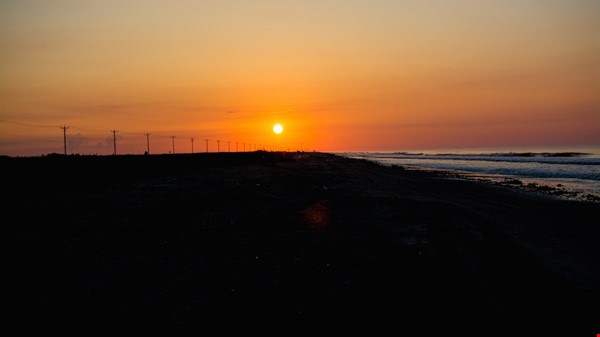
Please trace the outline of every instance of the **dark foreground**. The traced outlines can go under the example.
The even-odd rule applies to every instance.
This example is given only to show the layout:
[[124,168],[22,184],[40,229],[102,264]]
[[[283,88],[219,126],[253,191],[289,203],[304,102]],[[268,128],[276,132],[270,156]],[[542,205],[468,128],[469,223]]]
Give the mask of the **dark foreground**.
[[2,170],[2,214],[3,298],[2,329],[13,332],[59,332],[196,331],[212,335],[269,331],[279,335],[314,332],[329,335],[405,335],[548,336],[593,336],[600,331],[600,268],[599,227],[600,204],[556,200],[478,183],[453,180],[442,175],[383,167],[367,162],[318,153],[257,153],[98,157],[88,156],[49,156],[38,158],[0,158]]

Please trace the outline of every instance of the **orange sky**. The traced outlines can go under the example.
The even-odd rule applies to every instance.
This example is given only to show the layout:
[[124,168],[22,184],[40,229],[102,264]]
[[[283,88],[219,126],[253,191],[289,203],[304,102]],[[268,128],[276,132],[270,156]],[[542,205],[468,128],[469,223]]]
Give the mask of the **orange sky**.
[[[151,153],[169,153],[175,135],[175,152],[191,152],[191,137],[195,138],[195,151],[205,151],[204,139],[209,139],[209,151],[216,151],[220,139],[222,152],[228,144],[259,144],[269,148],[331,151],[380,150],[395,151],[439,148],[600,144],[600,3],[594,0],[414,1],[376,0],[286,0],[152,1],[0,0],[0,155],[36,155],[63,151],[62,125],[67,125],[68,152],[110,154],[113,150],[111,130],[117,129],[118,153],[142,153],[147,149],[144,133],[150,132]],[[271,132],[276,121],[286,128],[280,136]]]

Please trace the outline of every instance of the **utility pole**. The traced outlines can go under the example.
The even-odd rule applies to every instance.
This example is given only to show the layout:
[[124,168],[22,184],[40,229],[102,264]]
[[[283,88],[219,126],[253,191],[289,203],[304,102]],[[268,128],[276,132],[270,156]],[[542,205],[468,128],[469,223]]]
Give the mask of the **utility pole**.
[[206,144],[206,153],[208,153],[208,141],[210,140],[206,139],[205,138]]
[[118,154],[117,153],[116,146],[116,132],[117,134],[118,130],[112,130],[111,132],[113,133],[113,137],[114,149],[114,155]]
[[175,154],[175,150],[174,139],[177,137],[175,136],[170,136],[171,139],[172,137],[172,154]]
[[66,138],[66,129],[68,129],[70,128],[65,125],[59,128],[63,129],[64,143],[64,155],[67,155]]
[[191,152],[193,155],[194,151],[194,138],[190,138],[191,142],[192,152]]
[[218,149],[217,152],[220,152],[220,140],[217,140]]
[[149,136],[152,134],[148,133],[145,133],[144,135],[146,136],[147,140],[147,154],[150,154],[149,140]]
[[230,141],[228,141],[228,152],[231,152]]

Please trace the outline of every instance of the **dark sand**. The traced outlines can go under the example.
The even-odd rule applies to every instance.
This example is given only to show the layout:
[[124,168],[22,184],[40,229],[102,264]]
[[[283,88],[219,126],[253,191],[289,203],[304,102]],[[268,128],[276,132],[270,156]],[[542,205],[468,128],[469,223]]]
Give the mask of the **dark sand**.
[[0,158],[2,170],[2,210],[3,302],[2,327],[13,332],[170,331],[195,331],[217,334],[260,332],[377,336],[382,335],[404,335],[551,336],[593,336],[600,331],[599,203],[558,200],[505,187],[452,179],[441,173],[411,171],[320,153],[258,153],[134,156],[48,156],[37,158]]

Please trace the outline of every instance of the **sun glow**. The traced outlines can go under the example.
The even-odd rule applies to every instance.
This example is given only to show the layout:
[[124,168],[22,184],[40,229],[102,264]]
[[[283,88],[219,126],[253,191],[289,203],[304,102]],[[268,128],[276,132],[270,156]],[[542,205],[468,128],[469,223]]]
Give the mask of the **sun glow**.
[[277,124],[273,126],[273,132],[277,134],[281,134],[283,131],[283,126],[281,124]]

